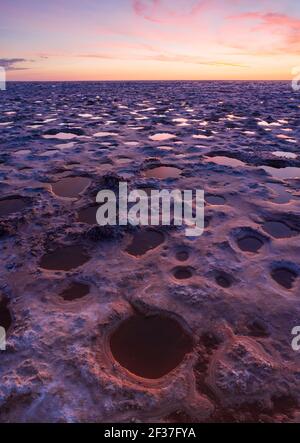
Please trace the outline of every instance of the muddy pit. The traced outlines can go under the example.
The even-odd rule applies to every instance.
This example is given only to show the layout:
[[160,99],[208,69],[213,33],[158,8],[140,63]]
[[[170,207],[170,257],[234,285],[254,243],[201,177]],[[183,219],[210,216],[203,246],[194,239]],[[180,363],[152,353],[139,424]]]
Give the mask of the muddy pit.
[[98,205],[92,205],[88,207],[80,210],[78,213],[78,220],[79,222],[91,225],[96,225],[97,223],[96,214],[99,207]]
[[287,238],[299,234],[299,232],[295,231],[289,227],[286,223],[279,221],[268,221],[264,223],[263,228],[270,235],[275,238]]
[[171,272],[176,280],[187,280],[192,278],[194,273],[192,268],[183,266],[181,266],[176,268]]
[[77,268],[81,266],[86,263],[89,259],[89,257],[85,251],[81,246],[75,245],[77,246],[66,246],[58,248],[52,252],[47,253],[41,258],[40,263],[40,267],[47,270],[58,271],[58,270],[65,271],[69,271]]
[[237,242],[240,249],[245,252],[256,253],[258,253],[261,248],[262,248],[264,244],[262,240],[257,237],[253,235],[247,235],[247,236],[240,238]]
[[224,197],[217,195],[207,195],[205,198],[206,202],[212,205],[224,205],[226,203],[226,199]]
[[296,272],[290,269],[283,267],[279,268],[277,268],[272,270],[271,275],[274,280],[281,286],[286,289],[292,289],[295,282],[298,276]]
[[134,234],[131,242],[125,251],[132,256],[139,257],[144,255],[148,252],[152,250],[157,248],[164,243],[165,239],[164,234],[156,230],[152,229],[146,229],[137,232]]
[[21,211],[27,207],[28,203],[24,198],[16,196],[11,197],[5,198],[0,200],[0,217],[4,217]]
[[68,288],[63,291],[60,295],[65,301],[72,301],[83,298],[84,297],[89,294],[90,290],[89,286],[85,284],[81,283],[74,282]]
[[230,288],[232,284],[233,280],[233,279],[230,275],[225,272],[221,271],[217,271],[215,275],[215,280],[217,284],[221,287],[226,288]]
[[53,191],[57,196],[65,198],[78,198],[80,195],[91,183],[89,179],[84,177],[66,177],[56,182],[51,185]]
[[135,315],[122,322],[112,334],[110,338],[110,346],[112,354],[116,361],[130,372],[140,377],[148,379],[158,379],[166,375],[176,368],[182,362],[184,358],[193,348],[193,341],[191,337],[183,328],[178,321],[170,317],[158,315],[145,316],[139,315]]
[[176,259],[181,262],[184,262],[188,260],[189,258],[189,252],[184,250],[181,250],[176,253]]

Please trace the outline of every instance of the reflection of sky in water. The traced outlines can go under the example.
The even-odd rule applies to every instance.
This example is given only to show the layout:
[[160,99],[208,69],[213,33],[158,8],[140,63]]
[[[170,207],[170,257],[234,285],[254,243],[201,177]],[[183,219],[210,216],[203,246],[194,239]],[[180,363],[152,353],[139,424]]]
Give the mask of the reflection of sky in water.
[[75,138],[78,138],[78,136],[74,134],[70,133],[65,133],[61,132],[54,135],[43,135],[43,138],[48,139],[52,139],[67,140],[71,140]]
[[237,159],[224,156],[215,156],[217,157],[212,157],[207,159],[208,162],[211,162],[219,165],[232,167],[245,166],[247,165],[243,162]]
[[283,185],[275,183],[269,183],[268,186],[269,189],[271,189],[273,195],[274,192],[275,196],[271,198],[274,203],[281,204],[288,203],[291,199],[291,197],[289,193],[285,188]]
[[281,168],[279,169],[267,166],[262,166],[262,170],[263,168],[267,173],[271,175],[275,178],[282,179],[293,179],[300,178],[300,168],[298,167],[291,167]]
[[277,157],[280,157],[289,159],[293,159],[297,158],[297,155],[295,153],[280,151],[276,151],[272,152],[272,154]]
[[176,135],[175,135],[168,133],[159,133],[161,134],[156,134],[149,137],[152,141],[163,141],[171,139],[176,138]]

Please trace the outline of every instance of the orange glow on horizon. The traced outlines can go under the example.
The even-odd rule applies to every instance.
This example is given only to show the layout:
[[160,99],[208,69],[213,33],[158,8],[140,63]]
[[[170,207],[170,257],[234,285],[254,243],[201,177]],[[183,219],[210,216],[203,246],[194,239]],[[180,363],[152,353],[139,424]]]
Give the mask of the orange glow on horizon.
[[[21,80],[25,81],[152,80],[287,80],[292,78],[292,69],[300,65],[300,6],[289,0],[278,0],[275,5],[265,0],[238,0],[119,0],[113,0],[109,3],[87,0],[84,5],[79,1],[45,2],[37,9],[34,0],[28,0],[25,6],[14,9],[13,5],[5,5],[1,19],[5,18],[5,28],[11,32],[5,33],[0,64],[6,68],[8,81]],[[28,37],[22,39],[23,34]]]

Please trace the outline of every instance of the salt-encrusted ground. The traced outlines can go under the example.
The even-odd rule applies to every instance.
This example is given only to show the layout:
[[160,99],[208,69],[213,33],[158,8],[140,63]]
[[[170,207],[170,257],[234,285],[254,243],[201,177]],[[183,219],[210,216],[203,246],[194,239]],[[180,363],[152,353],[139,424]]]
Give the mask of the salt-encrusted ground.
[[[102,83],[10,84],[0,97],[0,249],[0,320],[9,326],[6,352],[0,352],[0,421],[42,422],[195,421],[300,421],[300,353],[291,349],[292,329],[300,323],[300,154],[300,98],[287,83],[202,82],[198,83]],[[78,213],[95,202],[95,195],[101,189],[115,189],[119,180],[127,180],[130,188],[204,189],[207,196],[205,234],[199,238],[186,238],[182,229],[162,228],[163,243],[138,258],[125,252],[137,229],[100,229],[78,221]],[[129,373],[112,358],[109,343],[110,332],[123,320],[137,311],[144,314],[162,314],[176,319],[194,340],[193,350],[173,372],[158,380],[146,380]],[[69,257],[81,258],[80,266],[64,271],[47,270],[41,267],[42,257],[71,245]],[[86,178],[82,193],[72,200],[56,196],[51,184],[69,176]],[[178,177],[164,180],[148,178],[144,171],[159,165],[174,166],[182,170]],[[76,282],[89,286],[89,294],[75,300],[66,300],[60,295]],[[18,211],[7,214],[9,205]],[[289,153],[286,158],[276,151]]]

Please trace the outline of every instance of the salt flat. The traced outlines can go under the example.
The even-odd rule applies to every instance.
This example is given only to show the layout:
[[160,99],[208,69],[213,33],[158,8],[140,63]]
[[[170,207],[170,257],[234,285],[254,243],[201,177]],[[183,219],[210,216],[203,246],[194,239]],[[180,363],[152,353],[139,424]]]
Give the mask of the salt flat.
[[[300,153],[300,118],[299,97],[287,82],[77,82],[71,83],[9,83],[6,91],[0,94],[0,319],[7,328],[7,350],[0,353],[0,421],[113,421],[209,422],[219,421],[299,421],[300,386],[299,381],[300,352],[292,350],[292,329],[300,323]],[[155,227],[155,239],[138,227],[100,227],[96,225],[96,195],[102,189],[117,190],[120,181],[126,181],[130,189],[204,189],[206,197],[204,234],[198,238],[187,238],[182,227]],[[138,339],[120,340],[122,349],[111,349],[111,338],[128,322],[137,329]],[[142,348],[156,355],[160,345],[164,359],[159,356],[146,371]],[[142,317],[159,326],[151,333],[143,327]],[[135,345],[139,350],[139,361],[135,360]]]

